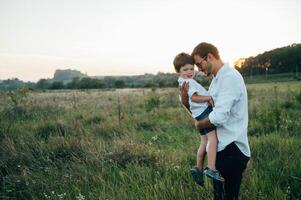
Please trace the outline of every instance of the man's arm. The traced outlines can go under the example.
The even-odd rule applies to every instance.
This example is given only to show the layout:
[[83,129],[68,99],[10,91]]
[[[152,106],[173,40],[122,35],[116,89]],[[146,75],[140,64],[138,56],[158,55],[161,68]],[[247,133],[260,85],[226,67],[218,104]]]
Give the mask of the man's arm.
[[215,106],[212,112],[208,116],[210,123],[214,124],[216,126],[221,126],[228,121],[228,120],[230,116],[230,112],[233,105],[239,99],[241,94],[242,94],[241,88],[242,88],[240,84],[244,84],[243,82],[239,82],[241,81],[235,77],[231,76],[226,76],[228,77],[225,77],[219,89],[218,94],[215,100]]
[[199,130],[203,128],[215,126],[221,126],[226,122],[228,121],[230,114],[230,112],[231,108],[234,103],[239,97],[241,93],[241,88],[237,82],[237,79],[233,79],[233,77],[229,76],[224,78],[223,83],[219,89],[218,93],[218,97],[215,100],[215,106],[213,110],[209,115],[208,117],[200,121],[196,122],[195,123],[196,128]]
[[204,119],[199,121],[195,120],[195,126],[197,130],[199,130],[205,128],[211,128],[215,127],[215,125],[211,123],[208,117],[207,117]]

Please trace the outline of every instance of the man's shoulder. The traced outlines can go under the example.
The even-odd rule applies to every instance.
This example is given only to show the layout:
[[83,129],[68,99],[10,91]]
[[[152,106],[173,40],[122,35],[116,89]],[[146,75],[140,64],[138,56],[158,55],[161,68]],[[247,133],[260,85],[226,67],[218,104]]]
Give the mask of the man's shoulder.
[[224,74],[224,78],[227,79],[235,81],[242,80],[243,80],[243,78],[239,71],[236,70],[236,69],[229,66],[228,69]]
[[225,71],[221,77],[219,79],[220,85],[229,88],[238,88],[236,89],[242,88],[243,85],[245,85],[244,80],[240,73],[235,69],[231,67],[228,68],[230,69],[225,70]]

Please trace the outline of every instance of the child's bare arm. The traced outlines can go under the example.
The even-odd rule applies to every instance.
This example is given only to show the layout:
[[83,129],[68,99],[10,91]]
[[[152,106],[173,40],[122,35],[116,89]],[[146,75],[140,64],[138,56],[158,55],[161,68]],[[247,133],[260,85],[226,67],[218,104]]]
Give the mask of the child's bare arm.
[[194,93],[191,98],[191,102],[192,101],[197,103],[208,102],[213,99],[212,98],[211,96],[206,96],[198,95],[195,93]]
[[191,102],[192,101],[197,103],[208,102],[209,105],[213,107],[214,107],[214,102],[212,97],[210,96],[206,96],[198,95],[195,93],[194,93],[191,98]]

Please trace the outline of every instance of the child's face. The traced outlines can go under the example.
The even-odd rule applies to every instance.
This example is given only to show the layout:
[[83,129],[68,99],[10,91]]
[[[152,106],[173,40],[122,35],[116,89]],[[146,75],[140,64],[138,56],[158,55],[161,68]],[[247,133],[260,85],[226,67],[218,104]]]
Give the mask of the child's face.
[[186,79],[190,79],[194,77],[195,73],[194,69],[194,65],[188,64],[184,65],[184,66],[180,68],[180,70],[178,74],[179,76]]

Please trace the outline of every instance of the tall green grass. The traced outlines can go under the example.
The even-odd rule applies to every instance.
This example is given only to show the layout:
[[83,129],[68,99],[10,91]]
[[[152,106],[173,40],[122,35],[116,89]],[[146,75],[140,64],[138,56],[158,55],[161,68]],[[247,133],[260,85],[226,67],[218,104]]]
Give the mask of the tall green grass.
[[[189,173],[190,168],[195,165],[196,153],[200,139],[191,119],[178,103],[178,89],[134,89],[112,91],[92,90],[70,91],[31,91],[0,94],[0,199],[156,199],[212,199],[212,187],[210,181],[206,179],[204,188],[196,186]],[[300,81],[280,84],[253,84],[248,86],[249,102],[249,136],[252,153],[253,165],[248,176],[243,182],[240,195],[241,199],[300,199],[301,173],[301,124],[301,90]]]

